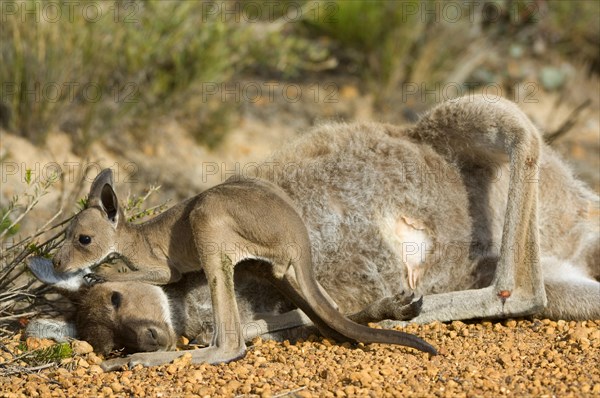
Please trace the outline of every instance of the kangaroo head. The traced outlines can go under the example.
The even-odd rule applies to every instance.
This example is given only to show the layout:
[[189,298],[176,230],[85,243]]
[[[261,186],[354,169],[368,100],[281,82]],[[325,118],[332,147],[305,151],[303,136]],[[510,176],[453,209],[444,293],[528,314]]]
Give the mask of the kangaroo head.
[[110,254],[118,252],[118,236],[120,221],[123,217],[119,209],[117,197],[113,189],[112,173],[111,169],[105,169],[97,176],[92,184],[85,209],[75,216],[66,230],[65,241],[53,259],[55,269],[59,272],[87,272],[107,258]]
[[115,349],[124,349],[129,352],[172,350],[176,347],[177,336],[173,325],[168,297],[160,287],[138,282],[109,282],[93,285],[72,283],[72,276],[56,273],[50,260],[40,257],[30,257],[27,261],[28,267],[39,280],[55,287],[62,294],[70,298],[76,307],[75,326],[78,337],[89,342],[96,352],[106,354]]
[[80,338],[87,341],[93,346],[95,351],[106,354],[115,349],[124,349],[129,353],[139,352],[172,350],[176,347],[177,336],[172,326],[171,313],[167,297],[160,287],[137,282],[108,282],[83,289],[77,304],[76,321],[76,327]]

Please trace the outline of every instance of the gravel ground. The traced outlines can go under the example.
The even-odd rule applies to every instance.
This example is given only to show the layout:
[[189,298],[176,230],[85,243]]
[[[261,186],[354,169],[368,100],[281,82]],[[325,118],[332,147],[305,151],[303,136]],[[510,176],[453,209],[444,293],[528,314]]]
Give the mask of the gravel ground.
[[[284,396],[293,397],[332,396],[377,396],[493,397],[500,396],[585,397],[600,396],[600,321],[573,322],[542,320],[509,320],[496,322],[411,325],[403,329],[427,339],[439,349],[440,355],[433,357],[401,347],[382,345],[337,345],[316,336],[294,344],[256,340],[244,359],[224,365],[191,365],[187,356],[168,365],[152,368],[136,367],[130,370],[104,373],[98,365],[102,359],[90,352],[91,347],[85,342],[72,342],[75,357],[36,373],[5,375],[19,363],[14,361],[7,365],[18,351],[19,335],[1,343],[0,358],[0,397],[54,397],[135,396],[158,397],[201,396]],[[26,343],[31,348],[46,342],[31,340]]]

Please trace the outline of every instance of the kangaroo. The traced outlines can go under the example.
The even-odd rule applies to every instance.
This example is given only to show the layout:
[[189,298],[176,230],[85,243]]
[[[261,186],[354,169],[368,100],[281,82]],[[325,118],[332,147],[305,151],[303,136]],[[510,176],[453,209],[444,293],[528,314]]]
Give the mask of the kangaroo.
[[[91,285],[83,285],[74,290],[67,289],[60,284],[59,276],[54,274],[51,261],[44,258],[34,257],[27,260],[29,267],[37,278],[46,283],[55,286],[59,292],[72,300],[76,310],[72,319],[35,319],[28,324],[25,335],[63,340],[70,338],[78,338],[88,341],[98,353],[107,354],[116,349],[124,348],[126,352],[137,352],[173,350],[180,335],[203,345],[210,345],[213,318],[208,282],[202,272],[190,273],[179,281],[169,285],[157,286],[139,282],[109,282]],[[267,335],[271,338],[278,338],[276,332],[297,326],[309,324],[310,320],[262,278],[258,278],[243,265],[239,265],[235,273],[236,296],[244,340],[248,342],[258,335]],[[260,289],[262,300],[252,300],[253,292]]]
[[[163,283],[173,281],[191,268],[186,261],[196,250],[208,279],[215,313],[217,347],[224,345],[219,330],[220,313],[236,309],[232,294],[221,300],[232,277],[218,268],[221,259],[232,264],[248,258],[283,258],[272,251],[264,257],[239,242],[240,235],[254,240],[255,246],[276,240],[298,242],[285,233],[290,228],[265,222],[276,209],[295,209],[287,213],[303,230],[305,253],[311,250],[312,263],[305,268],[293,263],[299,284],[310,285],[297,288],[292,274],[272,260],[274,278],[291,284],[290,298],[301,289],[303,297],[324,321],[334,312],[318,285],[304,273],[311,267],[330,296],[342,299],[349,313],[408,290],[423,298],[421,312],[413,321],[420,322],[533,315],[573,319],[600,318],[600,243],[598,227],[599,197],[577,181],[559,157],[542,142],[539,132],[515,104],[501,98],[493,102],[477,95],[439,104],[413,126],[400,127],[375,123],[322,125],[279,152],[240,182],[228,182],[176,207],[176,213],[151,220],[144,235],[138,227],[123,228],[114,192],[104,173],[93,183],[88,209],[81,213],[69,228],[67,242],[54,259],[57,271],[95,279],[93,267],[117,251],[135,271],[124,278]],[[130,356],[132,363],[162,363],[176,356]],[[275,191],[277,206],[263,206]],[[198,204],[208,202],[210,211],[195,211]],[[234,216],[239,230],[228,236]],[[128,238],[114,239],[126,229]],[[207,251],[206,241],[215,243]]]
[[[108,170],[101,173],[92,185],[88,200],[88,207],[77,215],[66,231],[66,241],[53,259],[55,267],[59,272],[84,276],[97,282],[106,278],[90,273],[92,269],[110,257],[118,256],[131,268],[132,272],[112,274],[108,280],[126,282],[139,281],[161,284],[178,281],[183,273],[203,270],[209,283],[215,328],[211,346],[198,350],[190,350],[193,363],[220,363],[242,358],[246,350],[234,290],[233,272],[236,264],[249,259],[259,259],[266,269],[261,272],[284,286],[289,278],[289,292],[295,292],[293,299],[324,333],[338,340],[351,340],[369,343],[389,343],[409,346],[435,355],[436,351],[432,346],[415,336],[397,331],[373,329],[353,322],[344,317],[322,292],[313,276],[310,244],[306,227],[284,192],[268,181],[234,178],[168,210],[152,220],[140,225],[125,223],[112,186],[112,173]],[[151,354],[141,353],[132,355],[125,362],[132,366],[139,363],[148,366],[166,364],[184,353],[171,351]],[[123,361],[113,360],[115,367],[120,367]],[[295,271],[295,278],[287,272],[290,267]]]
[[[200,345],[209,345],[213,329],[212,321],[213,317],[208,283],[202,272],[194,272],[177,282],[160,287],[140,282],[108,282],[89,286],[83,285],[74,290],[70,290],[61,284],[60,275],[55,274],[50,260],[38,257],[28,258],[28,267],[39,280],[51,285],[74,302],[76,309],[74,319],[34,319],[28,324],[25,333],[28,337],[49,338],[62,341],[72,338],[80,338],[90,343],[95,351],[105,355],[116,349],[124,349],[128,353],[173,350],[180,336],[184,336]],[[249,343],[256,336],[279,341],[306,337],[316,332],[309,318],[276,290],[264,278],[256,277],[253,267],[260,266],[252,261],[239,265],[234,274],[235,292],[244,340]],[[407,296],[403,302],[395,302],[393,315],[376,311],[377,305],[368,307],[358,313],[349,315],[349,319],[362,324],[379,321],[392,317],[397,320],[413,318],[418,313],[421,303]]]
[[[435,354],[433,347],[415,336],[396,331],[373,329],[353,322],[342,316],[314,279],[308,231],[294,204],[280,187],[264,179],[235,177],[173,207],[152,220],[138,226],[125,222],[113,187],[111,170],[104,170],[94,181],[91,187],[86,208],[76,216],[67,229],[65,242],[53,259],[56,271],[71,276],[70,283],[114,281],[137,281],[161,284],[176,282],[185,273],[203,270],[209,282],[215,325],[214,336],[211,346],[205,349],[191,351],[193,363],[207,362],[212,363],[227,362],[243,356],[245,352],[233,284],[233,269],[238,263],[250,259],[260,260],[265,265],[264,274],[281,283],[277,285],[310,317],[321,330],[337,339],[347,339],[369,343],[390,343],[404,345]],[[133,272],[112,275],[109,279],[91,271],[100,264],[114,257],[122,259]],[[129,365],[142,364],[148,366],[163,364],[183,354],[168,352],[155,355],[135,354],[128,359]]]

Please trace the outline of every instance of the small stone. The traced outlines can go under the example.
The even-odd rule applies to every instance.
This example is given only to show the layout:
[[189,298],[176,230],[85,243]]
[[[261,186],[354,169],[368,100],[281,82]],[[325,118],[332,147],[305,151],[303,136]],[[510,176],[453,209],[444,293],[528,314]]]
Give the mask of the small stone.
[[364,386],[369,386],[372,381],[373,381],[373,377],[371,376],[367,370],[364,370],[359,373],[359,379],[360,383]]
[[266,363],[267,361],[268,360],[264,357],[258,357],[255,359],[255,363],[258,364]]
[[87,357],[87,361],[91,364],[101,365],[100,364],[104,361],[99,356],[92,352],[93,353],[89,353]]
[[33,350],[47,348],[55,344],[56,344],[55,341],[48,339],[42,339],[31,337],[30,337],[26,339],[26,345],[28,349],[29,350]]
[[510,355],[508,354],[501,354],[499,357],[499,362],[506,368],[512,366],[512,360]]
[[275,377],[275,371],[272,369],[266,369],[263,375],[263,377],[264,377],[269,380],[270,379],[274,377]]
[[180,336],[178,343],[179,346],[185,346],[189,345],[189,339],[184,336]]
[[574,340],[580,342],[584,340],[588,340],[589,331],[588,328],[584,327],[578,327],[571,332],[569,336],[571,340]]
[[114,383],[111,383],[110,387],[114,393],[118,393],[122,391],[123,390],[123,386],[117,382],[112,382]]
[[81,355],[88,354],[93,352],[93,348],[89,343],[85,341],[76,340],[71,343],[71,346],[74,354],[77,355]]
[[173,360],[172,363],[173,364],[180,368],[184,367],[190,364],[192,359],[191,353],[188,352],[183,355]]
[[60,364],[62,365],[66,365],[73,362],[74,360],[75,359],[71,357],[69,358],[65,358],[61,359]]
[[88,371],[91,373],[104,373],[104,371],[100,366],[96,365],[91,365]]
[[302,390],[297,392],[294,394],[301,398],[312,398],[312,393],[306,390]]
[[241,384],[240,382],[236,380],[231,380],[225,387],[225,389],[230,393],[237,391],[241,386]]
[[581,392],[585,394],[589,393],[591,389],[590,385],[589,384],[585,384],[581,386]]
[[204,377],[203,372],[200,370],[194,370],[189,373],[189,377],[191,381],[195,382],[202,381]]

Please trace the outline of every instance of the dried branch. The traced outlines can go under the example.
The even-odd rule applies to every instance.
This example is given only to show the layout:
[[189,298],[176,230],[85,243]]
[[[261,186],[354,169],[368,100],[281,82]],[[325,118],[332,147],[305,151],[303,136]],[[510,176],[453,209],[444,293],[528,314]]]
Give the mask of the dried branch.
[[553,132],[545,135],[544,139],[547,144],[551,144],[559,138],[566,134],[577,122],[580,115],[591,103],[591,101],[588,97],[588,99],[574,109],[571,113],[561,125]]

